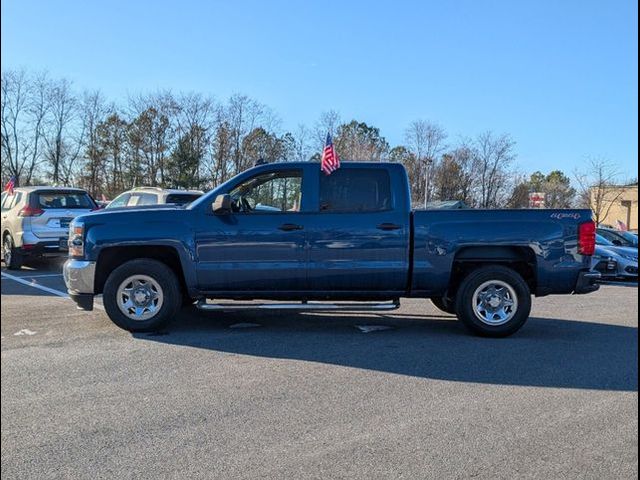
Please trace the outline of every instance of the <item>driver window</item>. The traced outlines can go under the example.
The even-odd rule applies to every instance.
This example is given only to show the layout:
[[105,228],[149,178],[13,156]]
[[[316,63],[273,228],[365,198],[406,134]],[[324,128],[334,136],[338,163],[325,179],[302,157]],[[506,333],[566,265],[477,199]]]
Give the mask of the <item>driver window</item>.
[[302,198],[302,171],[287,171],[268,173],[254,177],[242,183],[230,192],[233,211],[237,213],[264,213],[287,212],[299,212]]

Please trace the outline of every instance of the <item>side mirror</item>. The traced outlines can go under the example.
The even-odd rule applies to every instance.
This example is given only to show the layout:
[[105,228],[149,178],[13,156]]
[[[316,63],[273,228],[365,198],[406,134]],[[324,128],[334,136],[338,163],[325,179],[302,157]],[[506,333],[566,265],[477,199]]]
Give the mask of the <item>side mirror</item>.
[[218,195],[212,205],[212,210],[214,214],[219,215],[227,215],[231,213],[231,196],[228,194],[222,194]]

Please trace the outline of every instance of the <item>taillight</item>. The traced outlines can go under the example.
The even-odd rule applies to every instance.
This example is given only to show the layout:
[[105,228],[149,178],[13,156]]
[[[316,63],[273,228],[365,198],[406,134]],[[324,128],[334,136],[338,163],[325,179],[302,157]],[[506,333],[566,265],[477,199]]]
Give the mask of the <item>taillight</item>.
[[591,221],[580,224],[578,228],[578,252],[583,255],[591,256],[595,254],[596,238],[596,227],[595,222]]
[[19,218],[20,217],[36,217],[42,215],[44,212],[44,210],[27,205],[27,206],[23,207],[18,213]]

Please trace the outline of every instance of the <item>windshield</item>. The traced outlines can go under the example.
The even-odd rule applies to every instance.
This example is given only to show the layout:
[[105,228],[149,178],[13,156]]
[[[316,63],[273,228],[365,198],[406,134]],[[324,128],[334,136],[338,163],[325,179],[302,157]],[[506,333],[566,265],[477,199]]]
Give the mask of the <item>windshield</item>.
[[596,236],[596,244],[600,245],[609,246],[614,246],[614,244],[602,236],[598,234]]

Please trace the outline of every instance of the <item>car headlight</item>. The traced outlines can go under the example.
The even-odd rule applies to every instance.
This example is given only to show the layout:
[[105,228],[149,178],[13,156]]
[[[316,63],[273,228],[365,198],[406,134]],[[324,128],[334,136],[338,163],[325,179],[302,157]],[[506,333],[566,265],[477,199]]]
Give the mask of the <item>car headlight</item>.
[[70,226],[68,245],[69,249],[69,255],[73,257],[80,257],[84,256],[84,224],[80,223],[76,223],[72,222]]

